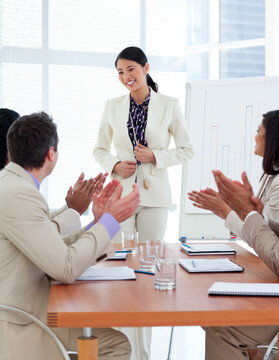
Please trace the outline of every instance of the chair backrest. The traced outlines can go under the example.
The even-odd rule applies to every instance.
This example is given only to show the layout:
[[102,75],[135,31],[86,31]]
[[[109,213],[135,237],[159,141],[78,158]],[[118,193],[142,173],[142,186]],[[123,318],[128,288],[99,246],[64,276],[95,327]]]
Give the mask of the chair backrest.
[[28,313],[22,310],[12,306],[0,304],[0,309],[8,311],[16,312],[16,313],[24,315],[30,319],[39,326],[45,331],[49,334],[49,335],[55,342],[59,348],[65,360],[71,360],[66,350],[61,342],[58,338],[45,324],[35,317]]
[[[267,360],[271,359],[270,355],[271,355],[273,349],[277,347],[276,346],[278,342],[278,335],[277,333],[267,348],[266,352],[264,356],[263,360]],[[278,347],[277,350],[278,352]],[[277,357],[278,359],[278,354]]]

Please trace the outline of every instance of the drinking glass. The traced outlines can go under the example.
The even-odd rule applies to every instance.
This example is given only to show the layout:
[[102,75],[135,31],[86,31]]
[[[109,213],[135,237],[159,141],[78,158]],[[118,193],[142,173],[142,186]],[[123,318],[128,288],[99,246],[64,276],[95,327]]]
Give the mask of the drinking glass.
[[136,231],[123,231],[122,234],[122,249],[127,251],[131,251],[132,253],[136,253],[138,250],[138,232]]
[[147,240],[146,243],[147,248],[151,246],[157,245],[159,248],[158,258],[164,259],[165,257],[165,244],[163,240],[162,241],[158,240]]
[[159,290],[172,290],[176,288],[176,260],[168,259],[158,259],[155,269],[155,288]]
[[140,266],[140,270],[145,271],[151,272],[155,272],[155,264],[151,257],[148,256],[147,247],[146,245],[139,245],[139,250]]

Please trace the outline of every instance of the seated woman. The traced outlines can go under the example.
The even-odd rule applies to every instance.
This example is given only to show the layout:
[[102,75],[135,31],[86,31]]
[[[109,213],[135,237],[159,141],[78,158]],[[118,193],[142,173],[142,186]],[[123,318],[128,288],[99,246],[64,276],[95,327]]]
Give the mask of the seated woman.
[[[263,157],[262,167],[264,172],[261,178],[261,183],[257,195],[264,204],[263,215],[272,220],[279,220],[279,134],[279,110],[275,110],[264,114],[262,121],[258,128],[255,138],[255,144],[256,142],[254,153],[259,156]],[[242,227],[243,223],[234,211],[232,211],[226,203],[222,199],[217,192],[210,188],[199,191],[193,191],[188,193],[188,198],[193,201],[193,205],[199,208],[209,210],[218,216],[225,220],[225,226],[234,234],[241,238],[242,236]]]
[[0,108],[0,170],[4,168],[7,164],[9,162],[8,155],[6,140],[7,133],[9,128],[15,120],[17,120],[20,116],[18,113],[12,110],[4,108]]

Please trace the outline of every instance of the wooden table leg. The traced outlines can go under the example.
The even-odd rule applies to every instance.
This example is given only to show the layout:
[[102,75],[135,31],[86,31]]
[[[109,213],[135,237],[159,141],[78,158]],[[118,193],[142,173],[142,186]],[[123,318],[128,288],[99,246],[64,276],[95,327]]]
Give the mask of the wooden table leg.
[[83,336],[79,337],[78,340],[78,360],[98,360],[98,338],[92,335],[92,329],[90,328],[84,328],[83,331]]

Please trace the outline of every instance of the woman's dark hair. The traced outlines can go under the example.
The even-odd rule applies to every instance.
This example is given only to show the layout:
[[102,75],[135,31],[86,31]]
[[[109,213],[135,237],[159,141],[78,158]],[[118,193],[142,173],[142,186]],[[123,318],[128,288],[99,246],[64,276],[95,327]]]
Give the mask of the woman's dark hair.
[[263,114],[263,120],[262,122],[265,129],[265,145],[263,161],[263,169],[266,174],[270,175],[274,175],[279,173],[279,110],[275,110]]
[[1,108],[0,111],[0,169],[4,168],[8,160],[7,154],[7,152],[8,154],[6,137],[7,137],[8,130],[14,121],[18,119],[20,116],[18,113],[12,110],[5,108]]
[[[124,59],[134,61],[141,65],[143,68],[148,61],[148,60],[145,54],[141,49],[137,47],[132,46],[126,48],[119,53],[115,61],[115,66],[117,69],[117,63],[119,59]],[[157,83],[155,83],[149,74],[146,75],[147,79],[147,85],[151,87],[155,92],[158,92],[158,87]]]

